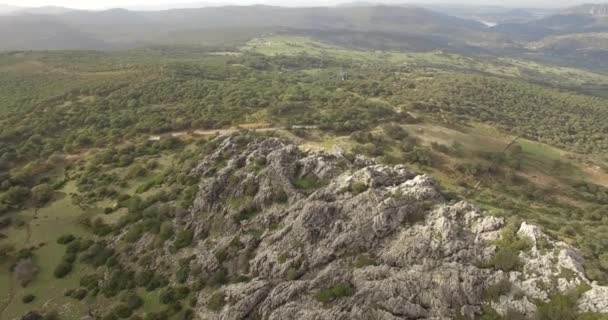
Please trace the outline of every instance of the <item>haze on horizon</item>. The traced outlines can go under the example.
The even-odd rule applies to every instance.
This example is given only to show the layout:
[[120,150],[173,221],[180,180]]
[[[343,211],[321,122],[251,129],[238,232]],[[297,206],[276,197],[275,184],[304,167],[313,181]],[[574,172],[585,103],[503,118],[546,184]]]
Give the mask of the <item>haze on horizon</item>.
[[77,9],[87,9],[94,10],[99,9],[118,8],[160,10],[164,9],[177,8],[210,6],[225,5],[247,5],[262,4],[293,7],[314,6],[332,6],[345,3],[358,2],[384,4],[445,4],[474,5],[495,5],[507,7],[565,7],[579,5],[591,2],[590,0],[561,0],[557,1],[553,0],[483,0],[365,0],[361,1],[343,0],[251,0],[214,0],[190,1],[186,0],[179,2],[164,0],[57,0],[53,1],[37,0],[0,0],[0,5],[5,5],[23,7],[32,7],[55,6],[72,8]]

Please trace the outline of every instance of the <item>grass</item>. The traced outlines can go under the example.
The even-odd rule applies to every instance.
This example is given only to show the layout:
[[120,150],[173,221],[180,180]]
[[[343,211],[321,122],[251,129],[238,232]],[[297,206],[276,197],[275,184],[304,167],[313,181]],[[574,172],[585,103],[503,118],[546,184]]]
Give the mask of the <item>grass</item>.
[[[56,280],[52,273],[63,257],[65,247],[56,243],[57,237],[63,234],[86,235],[86,231],[78,225],[77,220],[80,214],[80,209],[71,204],[71,198],[67,196],[39,210],[36,219],[34,219],[33,210],[22,211],[21,216],[30,221],[31,231],[30,245],[45,244],[34,252],[34,260],[39,269],[37,276],[27,288],[16,287],[16,298],[7,309],[4,315],[8,320],[24,315],[27,311],[41,307],[45,305],[49,308],[61,308],[69,311],[65,319],[76,319],[83,314],[85,306],[81,303],[69,298],[63,297],[63,292],[68,289],[77,288],[83,270],[80,266],[64,279]],[[11,229],[8,239],[3,241],[9,241],[14,244],[17,249],[28,247],[27,240],[27,228]],[[8,289],[8,271],[5,267],[0,270],[0,292],[3,298]],[[36,295],[36,300],[29,304],[15,303],[19,297],[29,293]],[[68,193],[74,190],[74,183],[69,183],[61,192]]]

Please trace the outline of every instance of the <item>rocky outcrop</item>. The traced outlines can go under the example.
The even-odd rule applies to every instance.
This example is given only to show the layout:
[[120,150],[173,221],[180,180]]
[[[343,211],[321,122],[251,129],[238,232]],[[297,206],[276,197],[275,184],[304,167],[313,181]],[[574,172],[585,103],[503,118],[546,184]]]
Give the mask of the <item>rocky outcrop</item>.
[[[548,301],[552,295],[588,285],[590,289],[581,295],[579,306],[583,311],[608,312],[607,288],[589,283],[582,270],[582,259],[575,249],[549,238],[537,227],[523,223],[517,236],[530,242],[530,249],[519,252],[520,268],[506,272],[489,267],[496,253],[496,242],[505,226],[503,219],[488,215],[469,203],[447,201],[435,181],[428,176],[416,174],[405,167],[380,165],[368,159],[345,156],[343,150],[307,154],[279,139],[238,135],[216,141],[218,147],[199,164],[192,174],[201,177],[199,192],[189,213],[176,218],[180,227],[195,230],[196,245],[180,254],[194,256],[192,267],[203,271],[189,280],[223,274],[230,280],[215,288],[201,291],[198,301],[207,301],[214,291],[222,293],[223,302],[213,307],[200,303],[197,312],[201,319],[428,319],[474,318],[490,307],[503,314],[514,311],[527,316],[534,315],[538,301]],[[489,290],[506,281],[510,285],[488,297]]]

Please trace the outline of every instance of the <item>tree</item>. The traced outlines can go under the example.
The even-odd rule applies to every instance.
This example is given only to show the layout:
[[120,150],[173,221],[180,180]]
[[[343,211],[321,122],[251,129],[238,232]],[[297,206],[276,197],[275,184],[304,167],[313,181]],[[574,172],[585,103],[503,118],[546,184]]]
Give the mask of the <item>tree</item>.
[[51,200],[54,192],[53,188],[49,185],[45,183],[36,186],[32,188],[31,193],[33,202],[36,207],[40,207],[42,206]]
[[15,206],[19,206],[23,204],[26,200],[30,194],[30,189],[20,186],[14,186],[10,188],[4,195],[2,201],[9,205]]

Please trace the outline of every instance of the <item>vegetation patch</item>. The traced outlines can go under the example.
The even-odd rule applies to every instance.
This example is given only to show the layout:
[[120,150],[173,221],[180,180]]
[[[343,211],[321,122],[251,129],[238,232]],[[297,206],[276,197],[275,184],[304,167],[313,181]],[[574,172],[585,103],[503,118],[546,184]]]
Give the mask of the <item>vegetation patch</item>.
[[321,180],[315,176],[311,175],[306,175],[308,176],[305,176],[293,179],[292,183],[296,189],[303,191],[307,193],[310,193],[324,186],[326,183]]
[[349,283],[339,283],[334,286],[330,288],[319,290],[315,295],[315,299],[320,302],[325,303],[329,303],[338,299],[351,296],[354,294],[354,287]]

